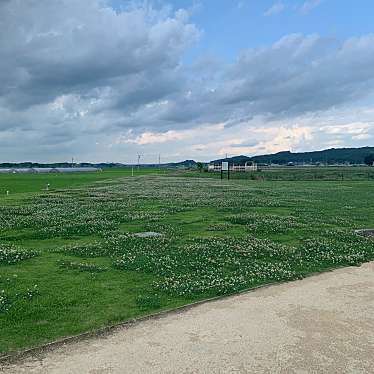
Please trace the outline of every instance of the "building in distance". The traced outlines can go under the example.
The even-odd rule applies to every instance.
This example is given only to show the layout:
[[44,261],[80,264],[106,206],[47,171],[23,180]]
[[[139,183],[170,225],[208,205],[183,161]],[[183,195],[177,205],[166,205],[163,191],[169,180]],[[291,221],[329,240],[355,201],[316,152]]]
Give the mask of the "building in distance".
[[[235,172],[250,172],[257,171],[258,169],[257,163],[253,161],[245,161],[241,162],[237,162],[229,163],[229,170]],[[208,166],[208,171],[215,172],[220,172],[222,167],[222,162],[211,162]]]

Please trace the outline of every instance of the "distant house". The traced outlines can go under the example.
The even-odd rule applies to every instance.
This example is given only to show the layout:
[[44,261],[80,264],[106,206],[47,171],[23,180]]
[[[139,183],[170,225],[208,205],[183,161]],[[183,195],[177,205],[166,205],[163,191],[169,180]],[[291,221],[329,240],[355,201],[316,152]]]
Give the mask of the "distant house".
[[[253,161],[247,161],[245,162],[229,163],[229,170],[235,172],[248,172],[257,171],[258,169],[257,163]],[[213,162],[208,165],[208,171],[215,172],[219,172],[221,171],[222,163],[220,162]]]
[[211,171],[216,172],[222,171],[221,170],[221,163],[210,163],[208,166],[208,171],[213,172]]

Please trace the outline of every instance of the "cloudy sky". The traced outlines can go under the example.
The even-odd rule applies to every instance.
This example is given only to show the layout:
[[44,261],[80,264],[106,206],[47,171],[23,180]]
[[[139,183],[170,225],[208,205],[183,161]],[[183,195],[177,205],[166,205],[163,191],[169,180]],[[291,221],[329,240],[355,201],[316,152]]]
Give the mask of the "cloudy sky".
[[176,161],[185,159],[208,160],[224,155],[261,154],[283,150],[300,151],[316,150],[333,147],[374,145],[374,34],[372,18],[374,7],[373,0],[158,0],[150,1],[102,0],[0,0],[0,161],[66,161],[73,157],[78,161],[97,161],[136,162],[138,152],[144,162],[156,162],[160,153],[162,161]]

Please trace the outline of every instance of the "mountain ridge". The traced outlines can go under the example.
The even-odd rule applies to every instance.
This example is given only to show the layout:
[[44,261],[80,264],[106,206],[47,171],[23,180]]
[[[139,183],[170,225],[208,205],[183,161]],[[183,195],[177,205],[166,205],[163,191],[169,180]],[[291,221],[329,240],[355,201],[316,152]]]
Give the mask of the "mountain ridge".
[[299,152],[283,151],[271,154],[252,156],[247,156],[243,155],[227,158],[218,159],[210,162],[217,163],[224,161],[231,161],[235,163],[249,161],[253,161],[264,164],[277,164],[282,165],[290,163],[305,164],[314,164],[318,163],[331,164],[342,164],[346,163],[357,164],[363,164],[366,156],[370,154],[374,154],[374,147],[365,147],[354,148],[352,147],[342,148],[331,148],[319,151]]
[[[301,152],[282,151],[277,153],[253,156],[240,155],[227,158],[223,158],[210,161],[210,163],[219,163],[223,161],[227,161],[237,163],[248,161],[254,161],[259,164],[273,164],[284,165],[289,163],[300,164],[356,164],[363,164],[366,156],[374,153],[374,147],[365,146],[367,147],[360,147],[332,148],[319,151]],[[8,162],[4,163],[0,163],[0,168],[41,168],[46,167],[53,168],[74,167],[78,166],[83,167],[111,168],[116,167],[133,167],[137,165],[133,164],[117,163],[109,162],[91,163],[87,162],[77,163],[62,162],[50,163],[26,162],[19,162],[17,163]],[[139,164],[143,167],[180,167],[191,168],[196,167],[197,161],[190,159],[178,162]],[[207,164],[207,161],[202,164]]]

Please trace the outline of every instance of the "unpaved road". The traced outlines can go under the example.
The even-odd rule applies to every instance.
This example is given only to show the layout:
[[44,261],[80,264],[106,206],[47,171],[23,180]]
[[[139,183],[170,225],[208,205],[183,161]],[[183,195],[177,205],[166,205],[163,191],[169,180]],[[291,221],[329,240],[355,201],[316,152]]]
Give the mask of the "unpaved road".
[[265,288],[217,301],[206,303],[182,312],[170,313],[162,317],[141,322],[132,326],[122,328],[111,334],[65,345],[37,356],[29,357],[9,366],[2,365],[0,373],[93,373],[245,373],[374,373],[374,262],[359,267],[342,269],[294,282]]

